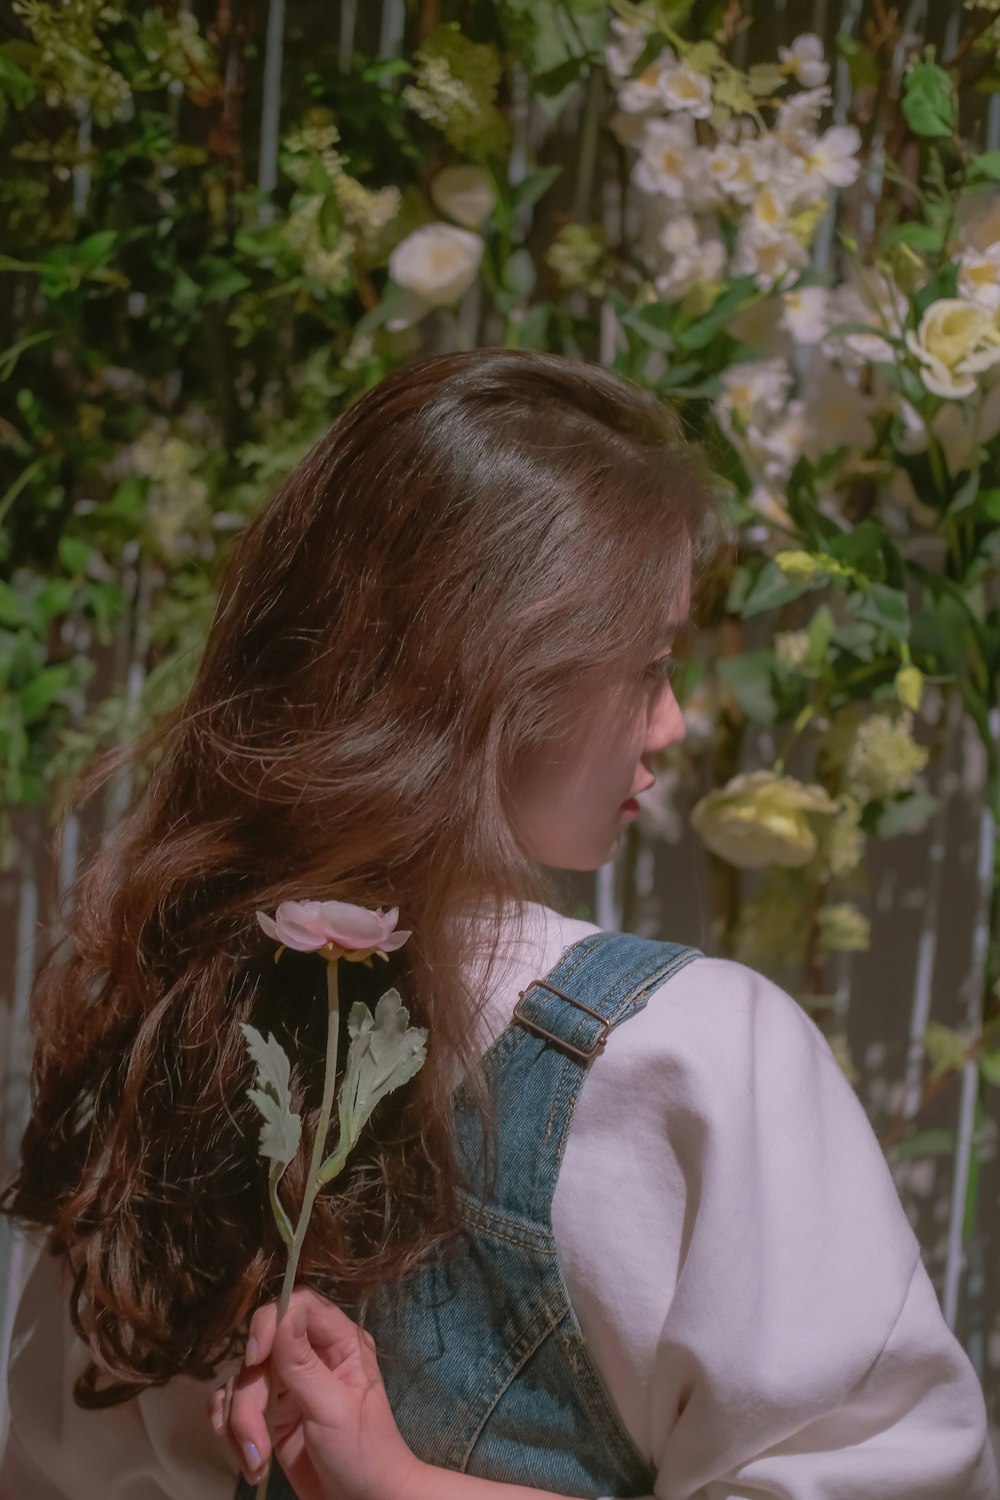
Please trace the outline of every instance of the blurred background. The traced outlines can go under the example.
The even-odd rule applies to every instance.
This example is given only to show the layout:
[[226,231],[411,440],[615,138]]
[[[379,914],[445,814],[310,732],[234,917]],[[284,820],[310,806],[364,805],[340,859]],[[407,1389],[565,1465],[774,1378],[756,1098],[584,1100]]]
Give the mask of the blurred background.
[[[121,815],[144,773],[127,767],[51,842],[69,784],[96,751],[129,740],[185,694],[209,619],[230,538],[346,406],[414,354],[490,344],[546,349],[611,366],[672,400],[709,455],[729,498],[736,547],[702,579],[693,634],[675,680],[688,737],[661,757],[657,790],[597,878],[566,875],[567,911],[748,963],[786,987],[822,1028],[880,1139],[945,1313],[981,1378],[993,1424],[1000,1424],[1000,1166],[1000,464],[1000,3],[752,0],[368,0],[126,5],[123,0],[13,0],[0,25],[3,234],[0,284],[0,1176],[12,1172],[29,1099],[31,983],[43,946],[57,935],[79,861]],[[0,1220],[0,1370],[29,1254]]]

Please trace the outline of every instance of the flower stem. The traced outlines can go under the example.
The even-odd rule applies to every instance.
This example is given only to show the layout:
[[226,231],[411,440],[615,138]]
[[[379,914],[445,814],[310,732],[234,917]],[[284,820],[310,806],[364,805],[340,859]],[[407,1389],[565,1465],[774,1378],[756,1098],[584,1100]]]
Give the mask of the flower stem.
[[[328,1026],[323,1094],[303,1199],[287,1261],[278,1307],[278,1322],[282,1320],[287,1312],[296,1277],[299,1260],[314,1202],[320,1187],[320,1168],[323,1161],[335,1090],[339,1031],[338,958],[327,961]],[[256,1500],[266,1500],[270,1469],[257,1486]],[[274,1389],[272,1385],[265,1419],[269,1428],[274,1411]]]

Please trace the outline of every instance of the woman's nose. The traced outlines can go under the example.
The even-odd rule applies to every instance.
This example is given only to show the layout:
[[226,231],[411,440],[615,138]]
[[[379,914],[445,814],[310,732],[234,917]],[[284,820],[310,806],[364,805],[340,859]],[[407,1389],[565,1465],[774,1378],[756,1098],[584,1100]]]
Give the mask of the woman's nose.
[[668,685],[662,695],[650,723],[648,739],[648,746],[651,751],[661,749],[671,744],[683,741],[686,732],[683,714],[672,688]]

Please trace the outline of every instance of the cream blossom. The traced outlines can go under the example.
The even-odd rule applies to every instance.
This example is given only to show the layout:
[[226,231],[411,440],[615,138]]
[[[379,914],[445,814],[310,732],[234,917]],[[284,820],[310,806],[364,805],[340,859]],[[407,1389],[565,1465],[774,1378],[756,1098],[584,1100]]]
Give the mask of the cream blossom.
[[774,200],[770,192],[760,212],[744,220],[738,231],[735,250],[732,261],[732,269],[736,275],[753,275],[760,289],[767,290],[780,280],[791,270],[803,267],[808,262],[808,250],[780,221],[768,222]]
[[797,144],[803,135],[815,136],[821,112],[832,104],[832,92],[826,85],[794,93],[780,104],[775,121],[775,135]]
[[666,68],[661,77],[661,93],[666,108],[671,111],[685,111],[696,119],[705,119],[712,113],[713,103],[710,79],[704,74],[698,73],[687,63],[683,61],[675,66]]
[[610,20],[608,29],[612,37],[605,44],[605,58],[610,77],[614,82],[619,83],[627,79],[644,48],[646,37],[641,27],[614,15]]
[[978,304],[961,298],[942,298],[931,304],[926,310],[916,331],[907,330],[905,336],[906,345],[918,359],[922,381],[929,391],[940,396],[953,399],[971,396],[977,388],[976,374],[1000,360],[1000,328],[987,310]]
[[428,306],[444,306],[455,302],[476,279],[484,251],[484,242],[480,236],[466,229],[441,222],[433,222],[417,228],[396,246],[389,257],[389,274],[397,284],[414,294]]
[[808,863],[818,851],[817,833],[809,822],[809,814],[833,815],[838,807],[824,787],[779,775],[769,769],[735,775],[723,788],[708,793],[694,806],[690,821],[712,851],[732,865],[747,868],[768,866],[799,867]]
[[805,390],[808,438],[803,451],[815,463],[825,453],[844,447],[858,455],[868,453],[875,444],[875,433],[871,419],[879,407],[876,400],[858,389],[857,385],[829,363],[821,362],[812,364]]
[[828,335],[823,343],[824,353],[847,364],[894,361],[896,357],[893,346],[885,336],[901,337],[909,302],[898,286],[873,269],[865,272],[864,287],[851,283],[846,283],[834,289],[831,295],[831,327],[844,323],[869,324],[871,331]]
[[676,64],[676,56],[671,48],[665,47],[642,71],[637,77],[626,82],[618,93],[618,107],[626,113],[639,113],[663,106],[662,82],[664,74]]
[[854,125],[834,125],[822,134],[805,154],[805,180],[816,179],[827,187],[844,187],[853,183],[859,175],[860,165],[857,157],[861,144],[860,133]]
[[823,44],[819,36],[811,33],[804,33],[795,38],[790,47],[779,46],[778,55],[784,69],[806,88],[812,88],[824,84],[829,74],[829,67],[824,58]]
[[761,430],[751,425],[746,435],[748,445],[761,459],[764,479],[773,483],[786,480],[797,462],[810,444],[811,433],[804,400],[794,399],[787,403],[779,420],[767,430]]
[[723,273],[726,263],[726,249],[716,232],[698,223],[690,214],[678,214],[667,220],[658,237],[658,242],[670,257],[669,265],[654,278],[655,288],[662,297],[669,299],[681,297],[692,287],[700,282],[710,283],[718,279]]
[[959,297],[976,303],[993,313],[1000,311],[1000,241],[980,250],[970,247],[963,251],[958,262],[959,273],[957,290]]
[[457,164],[444,167],[431,179],[429,186],[430,196],[438,210],[469,230],[479,229],[489,217],[496,204],[496,193],[492,178],[486,170],[473,164]]
[[683,199],[685,195],[685,181],[689,156],[694,146],[693,123],[690,116],[681,114],[668,119],[652,119],[648,121],[642,138],[639,157],[632,170],[632,178],[643,191],[673,199]]
[[984,251],[1000,240],[1000,194],[993,183],[971,192],[964,193],[957,202],[955,212],[960,239],[964,246]]
[[783,308],[779,324],[790,333],[796,344],[810,347],[823,339],[830,325],[831,301],[829,289],[821,286],[800,286],[782,292]]
[[793,377],[790,368],[784,360],[775,358],[732,364],[721,376],[722,392],[714,407],[720,423],[730,435],[751,427],[761,430],[769,426],[784,408]]

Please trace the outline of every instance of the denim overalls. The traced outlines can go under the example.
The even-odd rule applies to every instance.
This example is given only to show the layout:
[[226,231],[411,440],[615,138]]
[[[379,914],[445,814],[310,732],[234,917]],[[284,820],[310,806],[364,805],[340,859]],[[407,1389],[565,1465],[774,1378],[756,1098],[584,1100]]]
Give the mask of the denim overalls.
[[[651,1494],[655,1475],[619,1420],[585,1345],[558,1261],[551,1223],[551,1203],[575,1104],[590,1061],[614,1028],[645,1006],[649,992],[702,952],[684,945],[601,931],[572,944],[549,973],[523,990],[511,1023],[484,1055],[485,1072],[497,1107],[498,1159],[494,1190],[487,1202],[463,1192],[468,1206],[467,1227],[444,1257],[419,1269],[407,1282],[380,1290],[370,1303],[366,1326],[374,1337],[390,1405],[404,1440],[422,1461],[458,1472],[574,1497],[639,1497]],[[469,1181],[481,1180],[479,1121],[463,1087],[457,1095],[459,1141]],[[267,1500],[291,1500],[293,1492],[275,1460]],[[255,1491],[240,1480],[235,1500],[249,1500]]]

